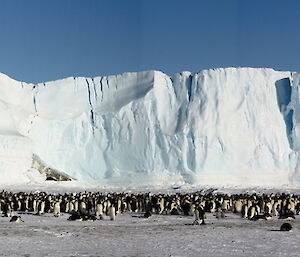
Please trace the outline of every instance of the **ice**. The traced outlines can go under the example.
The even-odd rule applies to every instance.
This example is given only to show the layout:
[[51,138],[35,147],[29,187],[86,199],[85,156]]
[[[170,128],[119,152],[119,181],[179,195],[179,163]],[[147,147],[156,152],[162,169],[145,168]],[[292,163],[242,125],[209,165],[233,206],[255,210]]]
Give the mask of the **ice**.
[[[17,174],[25,174],[31,165],[31,155],[35,154],[48,165],[69,175],[79,181],[91,182],[101,185],[123,186],[128,185],[157,185],[161,186],[190,184],[215,185],[269,186],[296,185],[300,182],[300,114],[299,90],[300,84],[300,74],[261,68],[222,68],[205,70],[194,74],[183,72],[169,76],[159,71],[148,71],[91,78],[74,77],[34,85],[14,80],[0,73],[0,133],[2,140],[11,140],[10,146],[17,153],[1,152],[1,161],[13,160],[15,164],[10,180],[14,181]],[[0,168],[1,179],[7,176],[6,170],[9,165],[3,164]]]

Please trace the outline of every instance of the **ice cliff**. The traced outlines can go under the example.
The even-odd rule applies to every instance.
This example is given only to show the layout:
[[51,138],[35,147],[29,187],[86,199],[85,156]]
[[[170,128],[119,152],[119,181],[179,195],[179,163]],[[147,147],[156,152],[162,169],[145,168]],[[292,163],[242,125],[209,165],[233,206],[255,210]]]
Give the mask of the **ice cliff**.
[[183,183],[217,185],[223,184],[238,185],[278,185],[300,183],[300,73],[275,71],[271,69],[245,68],[206,69],[197,73],[184,72],[169,76],[159,71],[150,71],[91,78],[73,77],[34,85],[14,80],[0,73],[0,180],[26,179],[26,172],[30,168],[33,153],[54,169],[62,171],[78,181],[92,181],[101,184],[125,185],[129,183],[143,185],[141,184],[165,185],[175,183]]

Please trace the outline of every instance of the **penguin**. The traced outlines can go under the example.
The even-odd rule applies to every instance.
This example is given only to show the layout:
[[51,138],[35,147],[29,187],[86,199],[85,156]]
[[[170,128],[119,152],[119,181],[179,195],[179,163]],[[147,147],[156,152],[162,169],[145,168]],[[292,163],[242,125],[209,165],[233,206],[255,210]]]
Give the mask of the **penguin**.
[[195,204],[194,203],[190,204],[190,206],[189,213],[187,213],[191,216],[193,216],[195,212]]
[[151,217],[151,215],[152,215],[150,211],[146,211],[148,212],[145,212],[144,216],[142,217],[147,218]]
[[271,212],[273,216],[279,216],[279,214],[278,210],[280,206],[279,202],[276,201],[276,203],[275,201],[272,207],[272,211]]
[[82,220],[85,221],[93,221],[97,220],[96,216],[91,214],[87,214],[85,215],[80,215],[82,216]]
[[281,225],[280,230],[281,231],[291,231],[292,229],[292,225],[288,223],[285,223]]
[[158,202],[158,212],[156,213],[161,214],[162,214],[164,210],[164,204],[165,202],[163,197],[161,197]]
[[71,213],[75,211],[76,211],[75,204],[74,203],[75,201],[70,199],[67,205],[68,206],[66,210],[67,213]]
[[234,207],[234,213],[241,213],[242,211],[243,204],[241,200],[239,198],[236,202],[235,200]]
[[77,212],[75,212],[72,214],[71,215],[68,219],[70,221],[82,221],[83,219],[81,215]]
[[142,212],[145,211],[145,208],[143,195],[139,194],[137,198],[137,202],[138,212]]
[[108,212],[108,202],[106,199],[103,203],[103,211],[106,215]]
[[182,204],[181,206],[182,212],[183,210],[183,215],[188,216],[190,215],[191,208],[191,204],[189,200],[187,199],[185,199]]
[[38,213],[39,215],[44,214],[45,206],[45,201],[43,200],[42,199],[39,203]]
[[68,207],[69,209],[68,199],[66,195],[65,193],[65,195],[60,197],[59,199],[60,203],[60,212],[66,213],[70,212],[69,211]]
[[102,220],[104,219],[103,211],[103,207],[102,203],[98,202],[100,203],[97,203],[96,208],[96,217],[100,217],[98,218]]
[[290,211],[286,213],[279,216],[279,220],[280,219],[290,220],[295,219],[295,214],[292,212]]
[[14,211],[13,202],[8,202],[5,209],[4,216],[7,217],[13,217],[14,215]]
[[0,197],[0,214],[3,214],[3,210],[5,203],[4,199],[1,199]]
[[266,213],[264,214],[257,214],[255,215],[251,218],[249,219],[252,221],[264,220],[268,220],[271,219],[272,216],[270,214]]
[[247,216],[250,221],[256,214],[257,214],[256,209],[254,205],[252,205],[248,210]]
[[195,211],[195,219],[193,223],[193,225],[204,225],[206,224],[204,220],[205,218],[205,214],[204,209],[201,205],[197,207]]
[[38,212],[37,207],[38,203],[37,205],[37,199],[34,198],[33,202],[32,203],[32,208],[34,209],[32,209],[34,213],[37,213]]
[[122,206],[122,202],[120,198],[118,198],[117,201],[117,208],[116,212],[117,214],[121,213]]
[[79,210],[79,200],[77,197],[76,199],[74,195],[74,197],[75,199],[73,203],[74,203],[74,210],[72,211],[78,212]]
[[173,202],[172,201],[171,206],[170,210],[171,208],[170,214],[173,215],[180,215],[180,211],[179,208],[175,202]]
[[82,200],[81,202],[80,200],[79,207],[79,212],[82,214],[87,214],[87,208],[86,204],[84,200]]
[[245,203],[242,207],[242,211],[241,212],[242,218],[247,218],[248,216],[248,205],[246,204]]
[[110,218],[110,220],[114,221],[115,219],[116,214],[115,211],[115,207],[112,205],[111,205],[108,210],[108,214]]
[[25,204],[25,212],[28,212],[29,210],[29,203],[30,199],[28,195],[25,197],[25,202],[24,200]]
[[21,218],[20,216],[12,216],[10,220],[10,222],[14,222],[19,223],[20,222],[24,222]]
[[269,214],[270,216],[272,212],[272,203],[270,201],[266,203],[265,206],[265,213]]
[[53,211],[52,204],[52,202],[53,198],[52,200],[52,195],[47,195],[49,196],[45,197],[44,204],[44,208],[43,213],[49,213]]
[[227,195],[226,199],[224,199],[221,206],[221,210],[225,212],[229,210],[230,206],[230,199],[229,201],[228,197]]
[[224,213],[223,212],[221,209],[221,203],[217,198],[216,202],[216,206],[215,215],[217,219],[220,218],[220,213]]
[[299,215],[300,213],[300,202],[297,202],[296,206],[295,207],[296,215]]
[[58,217],[60,214],[60,200],[56,200],[58,201],[54,202],[54,206],[53,211],[55,217]]

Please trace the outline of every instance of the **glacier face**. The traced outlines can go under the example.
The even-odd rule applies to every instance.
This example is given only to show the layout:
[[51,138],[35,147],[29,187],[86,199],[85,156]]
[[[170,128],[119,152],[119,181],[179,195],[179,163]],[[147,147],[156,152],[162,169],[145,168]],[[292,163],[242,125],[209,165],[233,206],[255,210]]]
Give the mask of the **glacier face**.
[[[37,155],[50,166],[63,172],[80,181],[95,181],[100,184],[126,185],[130,183],[140,185],[145,184],[162,185],[185,182],[193,184],[224,185],[280,185],[300,182],[300,74],[296,73],[275,71],[271,69],[241,68],[207,69],[194,74],[188,72],[179,73],[170,77],[160,71],[150,71],[91,78],[75,77],[34,85],[16,81],[3,74],[0,75],[0,142],[12,138],[10,150],[3,153],[0,148],[0,160],[15,160],[17,172],[24,172],[28,169],[32,153]],[[2,165],[0,169],[1,178],[7,171],[9,165]]]

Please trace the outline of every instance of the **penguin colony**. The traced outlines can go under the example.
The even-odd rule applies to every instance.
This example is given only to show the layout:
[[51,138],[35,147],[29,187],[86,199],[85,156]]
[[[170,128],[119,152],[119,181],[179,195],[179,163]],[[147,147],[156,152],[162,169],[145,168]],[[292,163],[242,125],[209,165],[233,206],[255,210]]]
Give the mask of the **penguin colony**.
[[141,217],[148,218],[153,214],[166,215],[189,215],[195,217],[193,225],[204,225],[206,216],[205,213],[213,213],[216,218],[225,218],[227,213],[231,212],[253,221],[275,218],[288,220],[295,219],[295,215],[299,215],[300,211],[300,195],[279,193],[275,194],[236,194],[232,195],[222,194],[201,194],[201,192],[189,193],[163,194],[139,193],[135,194],[131,193],[96,193],[92,192],[76,193],[54,194],[48,194],[44,192],[32,193],[27,193],[23,192],[17,193],[2,191],[0,194],[0,215],[7,217],[12,217],[11,222],[18,222],[22,221],[20,216],[15,216],[14,213],[30,212],[37,215],[42,215],[46,213],[52,213],[56,218],[63,213],[70,214],[69,220],[78,221],[104,219],[107,215],[111,220],[115,220],[117,214],[128,212],[144,213]]

